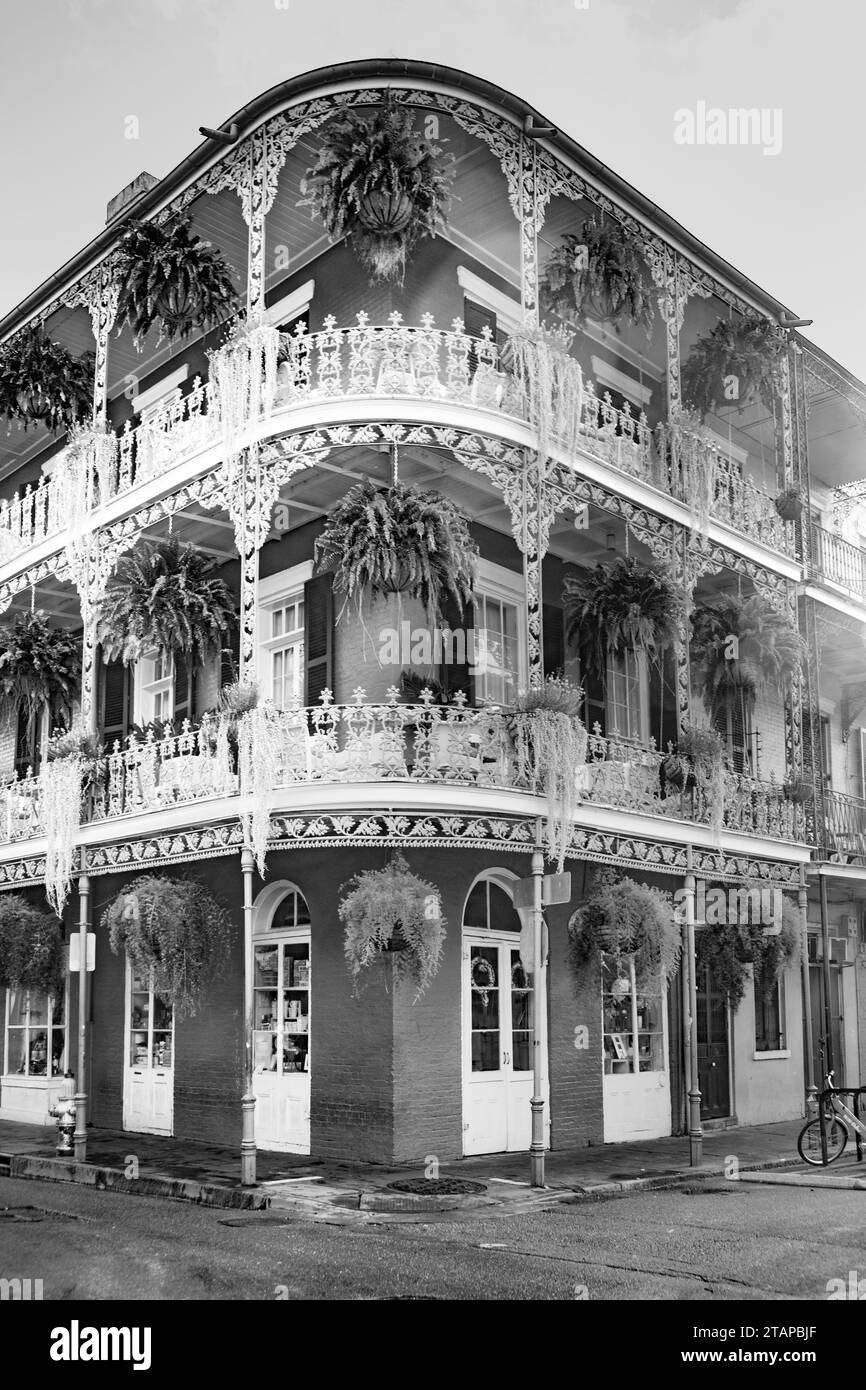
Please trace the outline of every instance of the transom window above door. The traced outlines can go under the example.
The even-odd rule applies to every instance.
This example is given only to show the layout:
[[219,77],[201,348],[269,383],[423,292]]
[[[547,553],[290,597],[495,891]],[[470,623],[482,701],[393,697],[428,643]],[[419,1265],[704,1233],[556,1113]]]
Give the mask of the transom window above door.
[[507,892],[492,879],[483,879],[474,886],[469,895],[464,913],[463,923],[464,929],[473,931],[482,930],[520,933],[521,925],[519,917]]

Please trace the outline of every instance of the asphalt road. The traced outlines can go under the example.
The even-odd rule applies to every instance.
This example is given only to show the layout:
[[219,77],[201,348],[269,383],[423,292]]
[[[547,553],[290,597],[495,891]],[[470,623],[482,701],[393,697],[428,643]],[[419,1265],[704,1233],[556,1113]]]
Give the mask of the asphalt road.
[[649,1192],[602,1202],[577,1201],[511,1217],[452,1213],[419,1223],[380,1217],[374,1222],[349,1213],[325,1220],[280,1213],[236,1213],[41,1182],[1,1178],[0,1183],[0,1277],[42,1278],[45,1300],[147,1299],[152,1300],[370,1300],[374,1299],[549,1300],[826,1300],[828,1280],[866,1274],[866,1193],[756,1186],[712,1180],[679,1191]]

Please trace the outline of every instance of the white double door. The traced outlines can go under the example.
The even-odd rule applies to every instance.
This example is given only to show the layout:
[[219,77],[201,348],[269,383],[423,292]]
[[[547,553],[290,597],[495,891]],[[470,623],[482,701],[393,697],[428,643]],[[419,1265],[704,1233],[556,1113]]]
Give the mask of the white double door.
[[[465,936],[463,944],[463,1118],[465,1155],[528,1150],[531,1142],[531,1101],[533,1086],[533,1043],[535,1020],[535,993],[521,963],[516,935],[498,938],[491,935]],[[542,1076],[546,1076],[546,1057],[542,1055]],[[543,1041],[545,1033],[543,1016],[540,1029]]]
[[123,1110],[123,1128],[133,1132],[171,1135],[173,1130],[174,1023],[172,1005],[154,992],[148,979],[134,971],[127,959],[126,976],[126,1011]]
[[295,930],[254,942],[253,965],[254,1026],[253,1039],[253,1090],[255,1097],[255,1134],[258,1147],[268,1150],[302,1153],[310,1152],[311,1043],[310,1022],[310,930]]

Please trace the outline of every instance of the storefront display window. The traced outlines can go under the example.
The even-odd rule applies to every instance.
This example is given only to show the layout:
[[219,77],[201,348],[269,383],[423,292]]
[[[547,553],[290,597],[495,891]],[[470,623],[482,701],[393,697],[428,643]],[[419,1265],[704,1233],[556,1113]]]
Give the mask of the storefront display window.
[[661,992],[638,992],[633,961],[620,961],[619,973],[613,960],[602,957],[604,1074],[632,1074],[665,1070],[664,1050],[663,999]]
[[63,995],[56,997],[10,989],[7,995],[5,1055],[5,1074],[47,1078],[63,1075],[66,1063],[66,1027]]

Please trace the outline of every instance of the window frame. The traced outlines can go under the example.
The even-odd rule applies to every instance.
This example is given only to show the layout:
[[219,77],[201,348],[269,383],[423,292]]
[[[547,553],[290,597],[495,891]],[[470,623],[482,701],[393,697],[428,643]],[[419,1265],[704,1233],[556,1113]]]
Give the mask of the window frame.
[[[4,1079],[24,1079],[29,1083],[49,1084],[63,1077],[68,1067],[68,1003],[67,992],[65,984],[57,996],[29,990],[18,990],[12,987],[7,988],[4,1013],[3,1068],[2,1075]],[[31,1031],[46,1033],[46,1069],[44,1073],[34,1073],[30,1071],[31,1055]],[[9,1071],[10,1047],[10,1032],[24,1035],[24,1056],[25,1067],[23,1071]],[[25,1002],[25,1022],[21,1024],[11,1024],[10,1019],[14,995],[23,994]],[[46,1022],[35,1025],[31,1023],[31,996],[45,1001]],[[53,1037],[54,1033],[62,1033],[63,1041],[57,1068],[53,1066]],[[56,1024],[53,1018],[55,999],[61,1004],[61,1024]]]
[[[781,976],[775,981],[775,991],[769,998],[775,1002],[775,1011],[778,1024],[777,1034],[767,1034],[766,1028],[759,1034],[759,1026],[766,1023],[767,1000],[760,988],[762,976],[758,973],[753,973],[754,1027],[754,1045],[753,1060],[789,1058],[792,1054],[787,1044],[785,982]],[[773,1036],[777,1037],[777,1046],[769,1047],[760,1045],[767,1043]]]
[[275,612],[292,604],[302,605],[306,602],[305,585],[313,576],[313,561],[307,561],[288,568],[259,582],[257,618],[257,638],[256,665],[258,681],[268,700],[273,702],[273,653],[291,646],[300,649],[296,685],[299,692],[299,705],[304,704],[306,670],[305,634],[303,621],[293,632],[298,634],[294,641],[287,643],[285,633],[277,637],[263,635],[272,633],[272,617]]
[[[473,593],[473,632],[477,634],[481,629],[476,624],[479,613],[479,600],[496,602],[514,607],[516,614],[516,633],[517,669],[515,675],[513,696],[528,687],[528,646],[525,617],[525,591],[522,576],[493,562],[482,559],[479,564],[477,581]],[[491,699],[483,691],[487,670],[474,662],[470,666],[470,674],[474,682],[476,704],[508,705],[512,701]],[[497,673],[493,679],[502,679]]]

